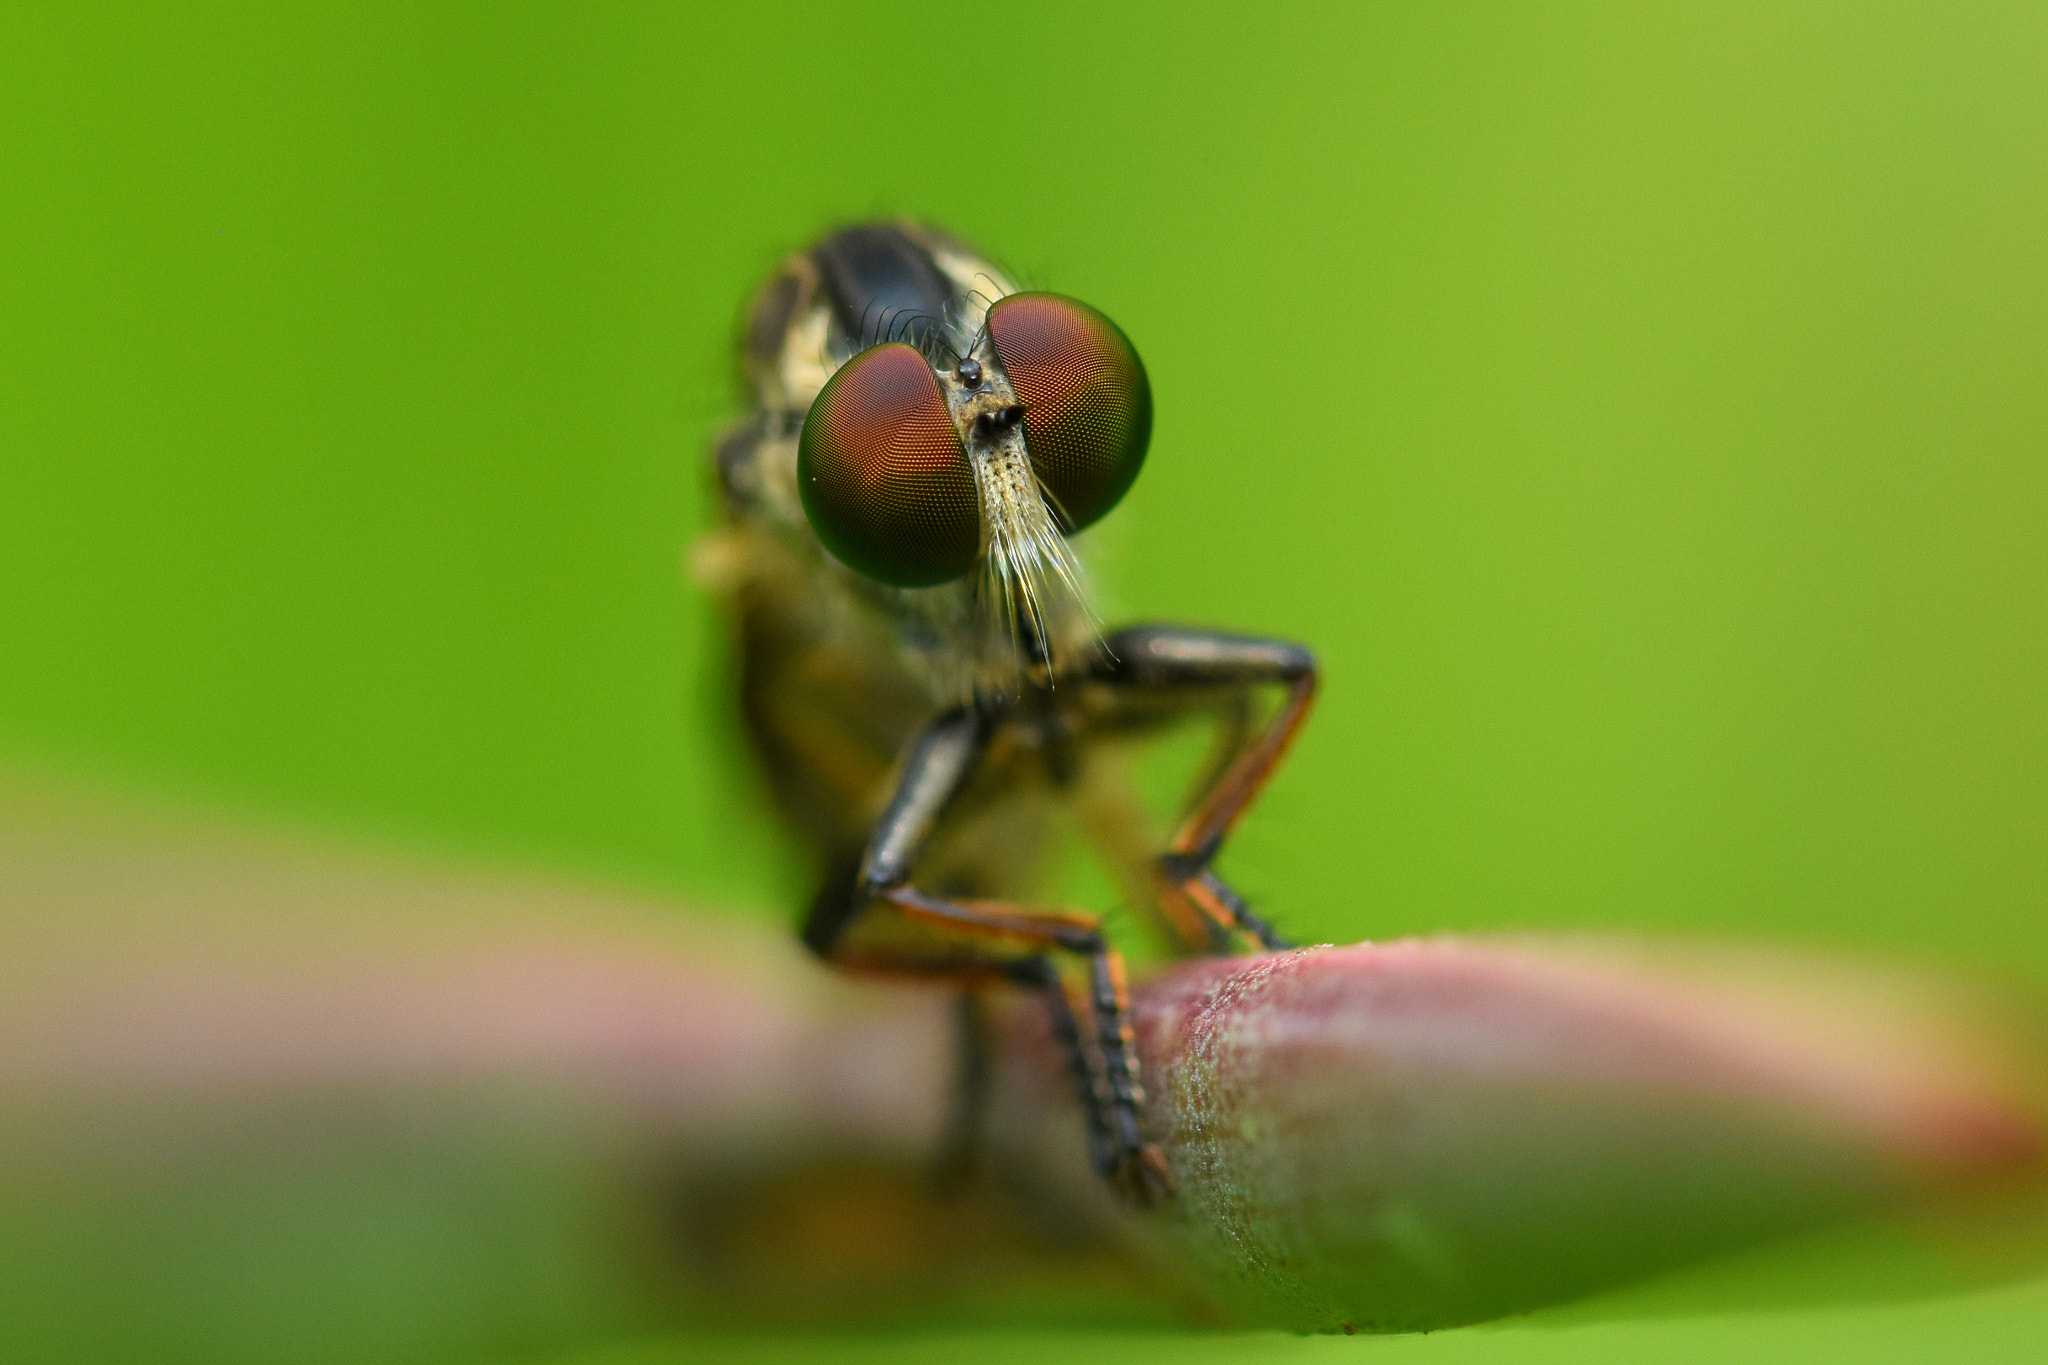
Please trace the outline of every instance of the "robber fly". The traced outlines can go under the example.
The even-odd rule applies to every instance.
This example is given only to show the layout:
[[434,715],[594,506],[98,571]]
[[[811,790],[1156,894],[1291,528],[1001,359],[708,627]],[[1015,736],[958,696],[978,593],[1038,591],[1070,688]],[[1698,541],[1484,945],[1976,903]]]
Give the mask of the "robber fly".
[[[1123,331],[1089,305],[1056,294],[1018,291],[995,266],[941,232],[902,221],[849,227],[788,258],[751,303],[741,363],[756,406],[714,446],[724,514],[693,557],[700,577],[726,598],[737,624],[741,712],[777,804],[825,868],[801,931],[806,946],[839,967],[950,979],[974,989],[1004,981],[1042,992],[1073,1071],[1097,1168],[1140,1202],[1169,1193],[1173,1177],[1148,1128],[1121,959],[1093,914],[1030,908],[1064,807],[1132,905],[1187,954],[1284,943],[1211,868],[1219,848],[1283,757],[1311,707],[1318,681],[1313,655],[1296,644],[1158,623],[1101,631],[1073,537],[1109,512],[1134,482],[1146,455],[1153,417],[1148,375]],[[1120,756],[1131,741],[1203,712],[1216,718],[1219,746],[1176,833],[1157,841]]]

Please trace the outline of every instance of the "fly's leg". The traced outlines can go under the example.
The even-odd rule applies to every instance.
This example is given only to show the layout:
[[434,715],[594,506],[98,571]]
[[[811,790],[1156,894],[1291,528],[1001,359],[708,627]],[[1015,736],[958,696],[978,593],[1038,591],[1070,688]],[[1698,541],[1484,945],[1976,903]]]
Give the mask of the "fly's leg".
[[[1129,1015],[1128,991],[1121,955],[1108,945],[1095,916],[1026,909],[999,902],[948,899],[925,895],[904,883],[869,888],[882,904],[945,935],[983,944],[984,959],[1001,960],[1016,951],[1008,978],[1040,987],[1051,1005],[1056,1036],[1073,1030],[1067,1049],[1078,1092],[1089,1115],[1098,1168],[1139,1201],[1149,1202],[1172,1191],[1172,1178],[1161,1151],[1144,1135],[1144,1094]],[[1055,959],[1060,955],[1084,965],[1086,988],[1070,996]],[[852,960],[855,965],[890,966],[873,958]],[[1091,1037],[1082,1036],[1081,1024],[1092,1023]],[[1093,1062],[1100,1057],[1099,1078]]]
[[[1021,961],[1012,976],[1018,983],[1039,989],[1045,998],[1054,1039],[1067,1061],[1072,1085],[1086,1117],[1090,1162],[1097,1173],[1113,1174],[1117,1168],[1118,1150],[1108,1117],[1110,1107],[1107,1081],[1095,1055],[1085,1046],[1081,1027],[1064,979],[1049,959],[1038,957]],[[1165,1185],[1171,1188],[1170,1176]]]
[[1097,677],[1114,686],[1153,691],[1279,686],[1286,690],[1280,710],[1215,776],[1158,861],[1165,896],[1195,910],[1210,929],[1210,949],[1226,948],[1232,932],[1250,936],[1268,950],[1289,946],[1210,867],[1223,844],[1285,756],[1314,702],[1319,676],[1313,655],[1301,645],[1173,626],[1141,626],[1122,630],[1107,641],[1107,658],[1097,667]]
[[[1048,1002],[1055,1035],[1065,1051],[1090,1128],[1090,1144],[1096,1167],[1137,1200],[1148,1202],[1171,1192],[1173,1181],[1163,1155],[1144,1135],[1144,1103],[1122,959],[1109,945],[1095,916],[1027,909],[1009,903],[929,896],[910,885],[910,872],[940,817],[974,772],[996,723],[993,716],[962,708],[940,717],[912,744],[892,798],[871,836],[858,874],[847,893],[825,888],[804,928],[804,942],[822,957],[849,968],[949,977],[966,981],[1007,980],[1038,989]],[[846,936],[864,913],[893,913],[926,929],[939,950],[909,952],[857,947]],[[1087,989],[1070,994],[1061,959],[1083,965]]]
[[992,1064],[992,1040],[982,992],[970,987],[959,994],[955,1019],[956,1065],[953,1104],[934,1170],[934,1184],[943,1193],[953,1191],[967,1182],[977,1164],[980,1136],[988,1104]]

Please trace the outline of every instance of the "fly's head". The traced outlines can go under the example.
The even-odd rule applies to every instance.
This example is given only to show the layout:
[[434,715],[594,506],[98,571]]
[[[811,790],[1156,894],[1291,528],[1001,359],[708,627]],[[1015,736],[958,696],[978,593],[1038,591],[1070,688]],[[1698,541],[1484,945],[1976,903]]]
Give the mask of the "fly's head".
[[826,304],[795,312],[763,397],[779,385],[789,417],[801,411],[791,473],[804,528],[829,557],[828,570],[853,577],[855,591],[897,616],[908,633],[950,656],[941,662],[959,690],[1011,691],[1022,681],[1044,684],[1100,644],[1086,583],[1069,537],[1103,517],[1129,489],[1143,463],[1153,422],[1149,382],[1135,350],[1113,322],[1086,304],[1054,294],[1009,291],[988,267],[934,242],[928,258],[949,285],[943,314],[873,319],[846,327]]

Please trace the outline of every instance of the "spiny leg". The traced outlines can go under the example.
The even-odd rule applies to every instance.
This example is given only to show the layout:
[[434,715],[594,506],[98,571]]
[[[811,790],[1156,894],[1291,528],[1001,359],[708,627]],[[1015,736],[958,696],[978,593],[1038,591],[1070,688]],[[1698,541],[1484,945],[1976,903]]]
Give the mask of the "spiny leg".
[[[1027,909],[1005,903],[931,897],[901,883],[873,889],[879,902],[940,932],[990,944],[983,960],[1003,961],[997,943],[1021,950],[1021,961],[1037,964],[1010,976],[1041,986],[1053,1010],[1056,1037],[1071,1028],[1074,1042],[1067,1050],[1083,1103],[1090,1115],[1092,1147],[1099,1137],[1106,1150],[1095,1150],[1097,1168],[1139,1201],[1149,1202],[1171,1192],[1174,1182],[1161,1150],[1145,1135],[1145,1096],[1130,1018],[1127,982],[1121,955],[1108,945],[1095,916]],[[1085,963],[1087,987],[1077,1011],[1066,993],[1064,976],[1052,963],[1059,952]],[[1092,1038],[1084,1039],[1079,1026],[1081,1020],[1093,1021]],[[1093,1063],[1100,1057],[1099,1077]]]
[[1020,984],[1038,989],[1044,994],[1054,1040],[1067,1061],[1071,1083],[1086,1119],[1091,1167],[1100,1173],[1112,1172],[1116,1163],[1116,1146],[1107,1117],[1107,1082],[1084,1043],[1077,1016],[1068,997],[1066,984],[1055,966],[1043,956],[1020,960],[1015,966],[1011,978]]
[[1287,945],[1210,867],[1226,839],[1284,758],[1312,706],[1319,682],[1314,656],[1300,645],[1181,627],[1143,626],[1122,630],[1107,640],[1107,656],[1096,676],[1114,686],[1154,691],[1281,686],[1287,690],[1279,712],[1211,781],[1206,792],[1172,838],[1158,864],[1165,894],[1195,908],[1224,940],[1232,931],[1250,936],[1269,950]]
[[1262,917],[1255,913],[1240,896],[1209,868],[1201,867],[1189,874],[1192,864],[1169,851],[1160,858],[1161,874],[1173,891],[1193,903],[1222,935],[1232,928],[1251,937],[1267,950],[1279,950],[1293,946]]
[[[962,707],[935,720],[910,747],[890,803],[872,833],[857,875],[822,890],[803,929],[804,942],[822,957],[852,968],[986,981],[998,977],[1038,988],[1049,1003],[1054,1032],[1065,1050],[1090,1126],[1091,1150],[1096,1166],[1137,1199],[1149,1201],[1170,1192],[1173,1181],[1162,1152],[1144,1136],[1144,1102],[1122,964],[1092,916],[1031,910],[1005,903],[928,896],[909,885],[909,874],[939,818],[970,777],[987,747],[999,717]],[[886,909],[958,945],[957,952],[864,948],[847,941],[848,931],[867,913]],[[1085,965],[1089,989],[1072,1001],[1053,955],[1061,953]],[[1092,1023],[1093,1050],[1080,1030],[1080,1017]]]

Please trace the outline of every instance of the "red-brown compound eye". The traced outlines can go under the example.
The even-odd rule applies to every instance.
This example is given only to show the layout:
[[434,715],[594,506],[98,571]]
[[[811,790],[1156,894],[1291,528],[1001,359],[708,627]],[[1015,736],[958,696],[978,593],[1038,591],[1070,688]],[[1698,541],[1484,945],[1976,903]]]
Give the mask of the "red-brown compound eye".
[[817,397],[805,419],[798,447],[799,491],[805,511],[819,539],[833,555],[862,575],[900,587],[929,586],[958,577],[972,565],[979,551],[980,511],[975,480],[937,382],[923,356],[909,344],[887,343],[864,351],[836,372]]
[[1035,472],[1051,496],[1065,532],[1091,525],[1115,505],[1135,480],[1144,460],[1152,424],[1152,403],[1146,373],[1127,337],[1106,316],[1075,300],[1046,293],[1023,293],[1002,298],[988,312],[989,337],[1023,407],[1026,444]]

